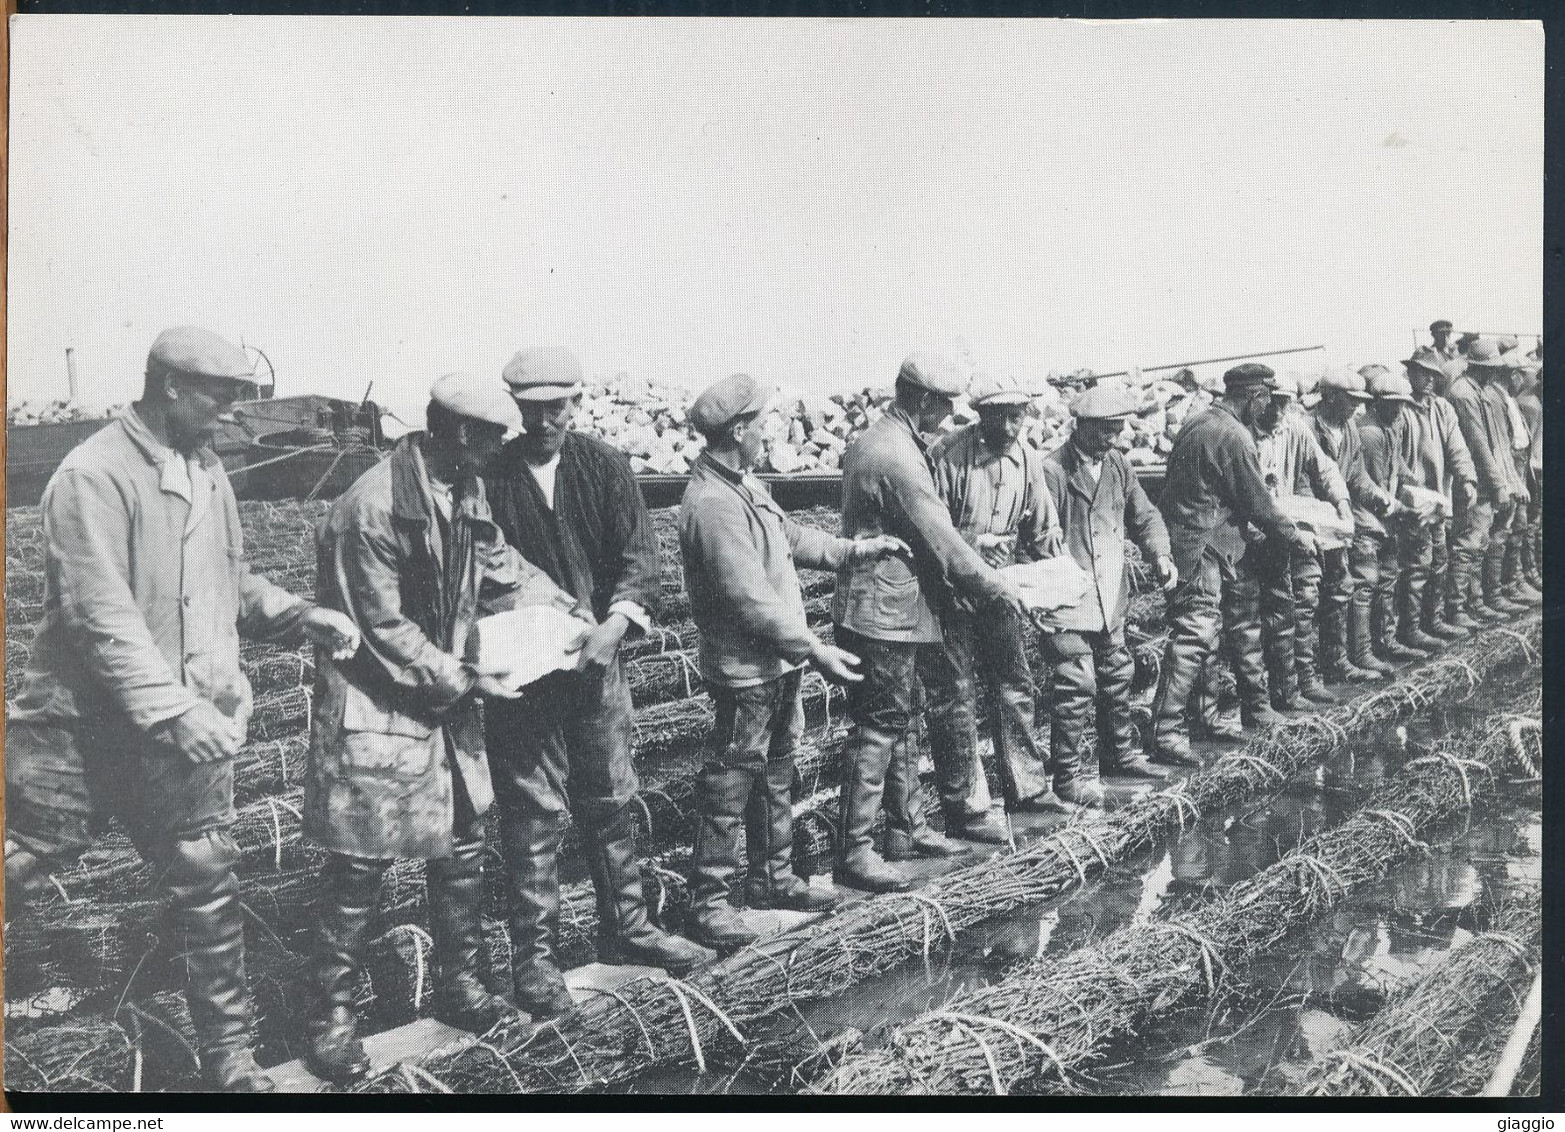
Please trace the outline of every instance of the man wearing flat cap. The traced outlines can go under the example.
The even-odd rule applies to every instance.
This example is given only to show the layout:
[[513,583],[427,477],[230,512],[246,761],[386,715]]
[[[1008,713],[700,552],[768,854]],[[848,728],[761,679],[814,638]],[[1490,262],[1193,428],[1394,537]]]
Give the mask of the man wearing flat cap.
[[1253,555],[1247,554],[1243,526],[1252,523],[1268,537],[1295,544],[1308,553],[1314,545],[1309,535],[1279,510],[1262,477],[1254,435],[1258,420],[1271,404],[1275,373],[1265,365],[1247,362],[1224,373],[1224,398],[1186,421],[1172,447],[1159,507],[1169,531],[1173,561],[1180,581],[1169,597],[1169,636],[1154,705],[1153,734],[1149,744],[1151,761],[1176,766],[1198,766],[1189,746],[1185,711],[1208,659],[1221,637],[1238,684],[1244,727],[1269,726],[1284,719],[1270,707],[1260,630],[1259,584]]
[[1050,621],[1059,631],[1043,635],[1043,650],[1050,663],[1051,753],[1057,765],[1078,768],[1095,706],[1101,775],[1160,780],[1164,773],[1150,764],[1137,748],[1129,694],[1136,666],[1125,642],[1125,619],[1130,596],[1126,567],[1127,533],[1153,567],[1164,589],[1171,591],[1179,580],[1163,518],[1147,496],[1127,458],[1114,446],[1126,420],[1138,411],[1137,401],[1123,386],[1103,384],[1078,396],[1070,406],[1074,424],[1069,441],[1043,460],[1042,471],[1048,495],[1060,519],[1066,550],[1092,579],[1092,587],[1081,605],[1056,612]]
[[[997,844],[1007,842],[1006,828],[989,814],[990,799],[977,744],[977,675],[988,689],[990,730],[1006,809],[1011,812],[1062,810],[1089,789],[1075,777],[1079,768],[1050,763],[1034,736],[1035,689],[1025,649],[1030,624],[999,602],[977,610],[957,596],[942,623],[943,641],[921,653],[919,668],[927,694],[927,732],[936,765],[964,758],[974,763],[973,791],[963,808],[947,809],[944,818],[948,836]],[[1039,456],[1020,442],[1020,435],[1031,398],[1014,378],[979,375],[970,383],[969,400],[979,420],[941,438],[928,449],[935,485],[963,539],[995,568],[1060,554],[1061,536],[1055,511],[1044,485]],[[908,851],[899,833],[887,837],[887,859],[897,859]]]
[[503,448],[486,475],[495,520],[510,544],[591,612],[598,624],[584,645],[576,671],[554,673],[528,687],[518,701],[496,701],[486,716],[511,899],[513,982],[518,1004],[535,1017],[553,1017],[573,1007],[554,949],[560,897],[558,854],[568,814],[582,832],[599,913],[597,955],[601,962],[655,966],[680,976],[714,957],[712,951],[660,930],[649,919],[634,838],[634,801],[640,785],[632,762],[632,701],[619,650],[625,636],[647,631],[662,599],[658,540],[626,455],[570,427],[583,391],[581,363],[565,348],[545,346],[521,350],[502,372],[527,431]]
[[[1314,705],[1336,703],[1336,697],[1321,681],[1317,661],[1316,619],[1322,575],[1319,547],[1306,553],[1288,543],[1266,538],[1256,549],[1261,570],[1263,638],[1272,704],[1280,710],[1310,710]],[[1279,375],[1270,405],[1259,421],[1258,455],[1262,473],[1274,497],[1281,503],[1291,497],[1308,496],[1330,503],[1344,521],[1352,522],[1352,509],[1347,485],[1337,465],[1325,454],[1308,419],[1294,411],[1299,402],[1299,382],[1293,375]]]
[[[953,398],[964,387],[963,375],[949,358],[918,351],[906,359],[897,377],[895,403],[848,446],[843,463],[842,535],[847,538],[893,535],[912,547],[912,560],[895,555],[840,566],[832,602],[837,644],[863,659],[865,680],[850,688],[849,712],[853,722],[841,795],[836,881],[871,891],[903,891],[912,881],[873,849],[871,829],[884,799],[890,843],[919,856],[948,855],[961,850],[926,827],[911,740],[913,682],[920,648],[939,644],[955,597],[980,610],[1001,602],[1020,616],[1029,615],[1020,594],[960,535],[935,487],[923,433],[933,432],[952,411]],[[972,791],[973,759],[965,754],[935,766],[943,808],[960,813]]]
[[804,724],[800,683],[805,663],[834,681],[851,684],[860,680],[857,657],[818,638],[807,626],[796,566],[825,569],[910,551],[902,541],[886,535],[850,540],[797,524],[773,501],[767,487],[750,473],[764,450],[759,421],[770,392],[748,375],[736,374],[706,389],[690,406],[689,421],[707,442],[692,471],[678,518],[685,583],[700,638],[700,671],[714,702],[715,720],[698,781],[697,833],[690,874],[692,907],[686,921],[690,937],[726,955],[757,939],[733,909],[731,883],[743,866],[738,845],[743,834],[750,861],[744,896],[749,907],[821,912],[837,904],[834,892],[810,886],[792,871],[792,788],[795,750]]
[[1397,602],[1404,573],[1422,574],[1430,568],[1429,540],[1421,529],[1428,518],[1403,502],[1405,486],[1420,486],[1412,435],[1402,419],[1413,403],[1412,388],[1406,378],[1376,364],[1361,369],[1371,401],[1360,431],[1366,476],[1395,501],[1381,516],[1382,530],[1358,530],[1355,534],[1355,553],[1362,560],[1374,559],[1371,567],[1366,560],[1364,570],[1370,575],[1370,636],[1374,655],[1388,664],[1423,659],[1438,651],[1443,642],[1418,632],[1416,616]]
[[1440,361],[1448,361],[1457,356],[1457,348],[1450,338],[1453,327],[1449,320],[1439,319],[1432,323],[1429,328],[1433,345],[1430,349],[1437,356]]
[[1406,570],[1404,590],[1399,596],[1404,624],[1415,616],[1422,631],[1429,636],[1447,642],[1462,639],[1480,626],[1461,611],[1450,588],[1452,516],[1471,507],[1477,496],[1476,471],[1453,406],[1434,389],[1444,377],[1447,363],[1435,350],[1420,347],[1403,363],[1413,395],[1412,405],[1402,415],[1401,422],[1408,435],[1412,469],[1418,474],[1420,486],[1441,493],[1447,510],[1424,528],[1429,537],[1429,571]]
[[317,530],[319,599],[358,624],[366,646],[352,659],[319,658],[305,793],[304,832],[328,850],[324,890],[314,913],[319,932],[305,971],[313,996],[305,1047],[305,1064],[318,1076],[341,1085],[365,1074],[371,1065],[356,1034],[355,997],[384,874],[395,858],[424,859],[435,972],[434,1016],[453,1026],[482,1034],[516,1012],[484,987],[488,964],[481,923],[486,813],[494,797],[484,739],[482,697],[502,702],[516,693],[469,660],[478,616],[514,607],[546,604],[592,620],[576,601],[509,546],[491,519],[482,473],[508,432],[521,428],[521,417],[499,380],[452,373],[433,383],[425,431],[410,434],[338,499]]
[[1487,624],[1508,620],[1526,608],[1503,593],[1502,575],[1515,509],[1527,494],[1512,456],[1514,437],[1508,408],[1495,383],[1507,379],[1507,369],[1494,342],[1479,339],[1469,348],[1466,369],[1452,381],[1447,394],[1472,460],[1477,481],[1477,499],[1471,506],[1458,512],[1453,525],[1452,579],[1457,605],[1475,620]]
[[202,1081],[211,1089],[265,1093],[274,1087],[252,1056],[252,1004],[244,973],[244,918],[234,869],[240,854],[230,832],[233,822],[234,757],[245,741],[252,695],[239,661],[239,637],[318,644],[324,654],[349,655],[359,643],[351,621],[286,593],[247,569],[237,505],[222,465],[209,446],[213,428],[254,377],[243,350],[205,329],[182,327],[160,333],[149,352],[142,399],[67,455],[46,486],[41,505],[45,550],[45,610],[6,729],[6,873],[7,913],[20,911],[51,873],[76,859],[114,816],[122,823],[168,899],[172,943],[187,971],[186,999],[198,1044]]
[[1308,418],[1321,449],[1335,463],[1348,488],[1356,538],[1349,547],[1327,551],[1320,555],[1322,576],[1319,621],[1321,671],[1326,681],[1352,683],[1372,682],[1392,673],[1392,667],[1376,657],[1372,646],[1370,609],[1377,575],[1378,538],[1387,532],[1382,520],[1397,506],[1394,497],[1371,478],[1366,469],[1358,410],[1371,399],[1363,376],[1349,368],[1327,370],[1320,382],[1321,401]]

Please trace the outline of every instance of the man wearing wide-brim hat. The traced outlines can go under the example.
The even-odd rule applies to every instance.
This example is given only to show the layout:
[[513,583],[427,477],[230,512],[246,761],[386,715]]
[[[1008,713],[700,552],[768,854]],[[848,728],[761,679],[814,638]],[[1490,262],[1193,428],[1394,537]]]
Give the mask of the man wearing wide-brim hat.
[[[1083,801],[1075,767],[1055,763],[1051,788],[1049,755],[1034,738],[1035,689],[1025,647],[1030,624],[999,603],[977,611],[958,599],[942,622],[943,643],[921,655],[920,671],[927,694],[927,733],[937,763],[960,758],[975,760],[974,791],[965,809],[946,810],[946,833],[966,839],[1004,844],[1007,830],[989,814],[990,798],[977,747],[977,687],[980,678],[990,697],[989,720],[998,775],[1008,812],[1065,810],[1061,802]],[[979,420],[942,437],[928,451],[935,484],[963,538],[992,566],[999,567],[1051,557],[1061,550],[1057,517],[1044,485],[1038,454],[1019,440],[1032,397],[1013,376],[977,374],[968,388],[969,401]],[[895,859],[904,847],[888,844],[888,856]]]
[[684,921],[691,937],[725,954],[755,942],[757,935],[735,912],[731,885],[745,864],[739,845],[743,836],[749,861],[744,900],[749,908],[821,912],[838,903],[835,891],[810,885],[792,872],[792,785],[795,773],[794,753],[804,724],[800,682],[807,664],[827,678],[850,685],[860,679],[857,657],[818,638],[808,627],[796,567],[836,570],[843,563],[911,552],[898,538],[882,535],[849,541],[797,523],[773,501],[767,486],[751,474],[764,448],[759,422],[772,391],[748,375],[737,373],[705,389],[689,407],[688,421],[706,440],[683,497],[679,517],[680,550],[692,615],[700,635],[700,672],[713,701],[714,719],[697,782],[697,830],[690,871],[691,908]]
[[1101,776],[1160,780],[1165,774],[1150,764],[1136,747],[1129,693],[1136,668],[1125,641],[1125,621],[1130,595],[1126,566],[1127,533],[1168,591],[1179,581],[1164,520],[1149,498],[1129,462],[1114,444],[1127,419],[1139,411],[1139,401],[1122,385],[1100,385],[1078,396],[1070,406],[1074,422],[1070,440],[1042,461],[1046,489],[1061,522],[1066,550],[1093,580],[1084,602],[1052,615],[1057,631],[1043,635],[1044,654],[1050,662],[1051,754],[1057,765],[1080,767],[1095,708]]
[[1272,725],[1284,719],[1270,707],[1259,622],[1259,584],[1253,557],[1248,554],[1243,526],[1251,523],[1272,537],[1310,549],[1314,540],[1279,510],[1261,475],[1253,431],[1262,412],[1271,405],[1275,374],[1269,366],[1246,362],[1224,373],[1224,398],[1185,423],[1173,445],[1159,508],[1169,531],[1173,561],[1180,581],[1169,597],[1169,633],[1154,708],[1153,732],[1149,744],[1151,761],[1178,766],[1200,765],[1190,749],[1185,712],[1207,661],[1219,641],[1220,622],[1228,628],[1224,641],[1240,692],[1242,722],[1246,728]]
[[433,1015],[450,1025],[480,1034],[517,1013],[486,988],[488,962],[482,925],[485,818],[494,799],[483,726],[483,697],[499,703],[516,695],[498,677],[468,659],[481,613],[542,604],[579,615],[585,634],[592,618],[576,601],[509,546],[492,520],[482,474],[508,433],[521,429],[522,419],[498,378],[450,373],[431,386],[426,431],[410,434],[336,502],[317,530],[320,600],[358,624],[366,647],[350,660],[319,657],[304,812],[305,834],[328,850],[324,888],[314,913],[319,933],[305,967],[312,994],[305,1046],[305,1063],[316,1076],[341,1084],[366,1074],[371,1066],[356,1032],[355,1000],[385,872],[396,858],[424,859],[433,949]]
[[[913,722],[913,685],[920,650],[940,643],[952,600],[959,597],[978,610],[999,602],[1023,617],[1031,615],[1021,595],[960,534],[936,489],[928,460],[926,439],[952,413],[953,399],[966,385],[962,371],[945,356],[919,350],[904,360],[897,377],[894,403],[847,447],[843,464],[842,536],[852,538],[892,534],[913,548],[912,561],[894,556],[840,566],[832,599],[837,644],[863,659],[865,680],[850,689],[849,711],[854,727],[848,742],[838,828],[836,882],[873,891],[904,891],[912,885],[909,877],[873,849],[872,827],[884,802],[889,837],[919,855],[952,855],[961,847],[929,830],[923,818],[921,792],[910,734]],[[953,758],[935,764],[942,804],[949,811],[964,808],[972,788],[972,758]]]
[[227,1091],[272,1092],[252,1053],[252,1004],[245,976],[244,916],[235,869],[240,853],[232,837],[235,756],[245,740],[252,705],[250,685],[240,666],[239,637],[319,645],[323,654],[350,654],[359,642],[353,624],[339,614],[310,604],[251,573],[246,565],[236,498],[210,442],[214,426],[253,382],[253,367],[243,350],[207,329],[182,326],[161,332],[148,354],[142,398],[66,456],[48,482],[41,503],[45,541],[45,612],[6,723],[6,913],[22,913],[30,896],[87,849],[112,816],[120,821],[167,897],[173,949],[186,971],[186,995],[205,1087]]
[[[1476,497],[1476,473],[1453,406],[1435,391],[1445,376],[1447,362],[1434,350],[1422,346],[1403,362],[1413,394],[1412,406],[1402,416],[1414,469],[1423,488],[1439,492],[1447,502],[1446,513],[1424,528],[1430,541],[1428,577],[1420,579],[1412,569],[1404,573],[1406,589],[1398,600],[1417,606],[1416,620],[1424,633],[1444,641],[1460,640],[1479,627],[1460,610],[1450,586],[1452,518],[1459,510],[1465,512]],[[1415,615],[1403,612],[1404,623]],[[1421,587],[1421,598],[1413,597]]]
[[1458,511],[1454,523],[1452,582],[1457,603],[1474,620],[1489,623],[1511,619],[1527,607],[1504,592],[1502,577],[1511,526],[1517,506],[1527,497],[1527,489],[1517,470],[1513,455],[1514,437],[1506,396],[1495,384],[1508,378],[1508,369],[1493,341],[1479,339],[1469,348],[1465,370],[1452,381],[1447,394],[1472,459],[1477,482],[1477,498],[1470,507]]

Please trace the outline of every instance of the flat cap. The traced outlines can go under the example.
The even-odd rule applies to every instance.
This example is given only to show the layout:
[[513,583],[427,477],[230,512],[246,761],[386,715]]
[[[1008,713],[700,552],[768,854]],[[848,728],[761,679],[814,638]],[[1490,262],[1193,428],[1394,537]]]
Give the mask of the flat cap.
[[1331,391],[1341,391],[1358,400],[1368,400],[1367,384],[1364,377],[1351,369],[1343,368],[1332,368],[1322,374],[1318,388],[1322,394]]
[[1285,397],[1297,399],[1300,395],[1300,385],[1297,376],[1291,373],[1276,374],[1272,387],[1272,393],[1274,397]]
[[690,407],[687,415],[691,424],[704,435],[710,437],[720,432],[742,415],[762,411],[770,399],[770,391],[749,375],[740,373],[718,381],[699,394]]
[[1226,371],[1223,376],[1224,389],[1239,389],[1260,385],[1269,388],[1275,388],[1275,372],[1271,367],[1258,363],[1243,363]]
[[1432,334],[1443,330],[1449,332],[1453,327],[1452,323],[1448,320],[1444,319],[1439,319],[1430,324],[1429,328]]
[[457,415],[475,420],[501,425],[515,432],[524,432],[523,417],[503,385],[492,378],[485,379],[466,373],[451,373],[436,379],[430,390],[430,398],[432,402]]
[[975,407],[1027,405],[1033,400],[1032,396],[1013,375],[998,375],[979,374],[974,377],[968,389],[969,403]]
[[1082,419],[1112,420],[1121,419],[1138,414],[1141,408],[1140,402],[1126,386],[1116,383],[1103,383],[1083,392],[1071,402],[1070,411],[1073,416]]
[[521,350],[507,363],[502,372],[503,379],[510,388],[513,397],[525,400],[543,401],[560,400],[574,396],[582,389],[582,372],[580,363],[573,353],[563,347],[545,346]]
[[233,380],[248,380],[254,378],[254,366],[242,349],[212,331],[197,327],[179,327],[164,330],[157,336],[149,353],[148,363],[191,376]]
[[1413,402],[1413,393],[1411,385],[1405,376],[1388,372],[1374,374],[1368,381],[1368,391],[1371,397],[1377,400]]
[[898,380],[943,396],[954,397],[962,392],[964,385],[963,375],[956,363],[942,354],[921,350],[910,354],[902,364],[898,374]]
[[1467,353],[1467,362],[1470,367],[1493,368],[1509,368],[1502,356],[1502,352],[1496,343],[1487,339],[1478,339],[1473,342]]
[[1444,372],[1443,367],[1446,360],[1431,347],[1418,347],[1410,357],[1404,360],[1402,364],[1409,369],[1417,368],[1438,376]]

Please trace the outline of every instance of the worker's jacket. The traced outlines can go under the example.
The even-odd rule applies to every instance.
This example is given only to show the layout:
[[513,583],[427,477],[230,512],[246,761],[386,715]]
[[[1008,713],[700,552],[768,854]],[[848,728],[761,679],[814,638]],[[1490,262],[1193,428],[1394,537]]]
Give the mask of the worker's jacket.
[[1162,516],[1150,500],[1126,457],[1115,449],[1106,453],[1095,481],[1075,443],[1067,443],[1041,462],[1046,489],[1061,523],[1066,551],[1093,579],[1093,587],[1079,606],[1051,613],[1050,622],[1061,629],[1080,632],[1112,632],[1123,625],[1129,601],[1125,548],[1127,531],[1148,560],[1170,556],[1170,541]]
[[1275,498],[1290,496],[1314,497],[1336,506],[1351,503],[1344,476],[1336,463],[1325,453],[1309,420],[1301,415],[1288,414],[1283,418],[1276,431],[1258,441],[1259,462],[1264,477]]
[[1267,534],[1291,540],[1294,523],[1278,508],[1262,477],[1253,434],[1224,403],[1220,402],[1186,420],[1169,454],[1165,484],[1158,504],[1170,536],[1172,557],[1181,578],[1192,578],[1208,549],[1228,562],[1236,562],[1245,551],[1244,523],[1251,523]]
[[840,566],[832,604],[835,623],[868,638],[913,643],[931,643],[941,640],[940,615],[951,611],[953,596],[960,596],[977,609],[998,598],[1003,587],[996,571],[989,567],[954,527],[948,508],[936,492],[925,443],[906,414],[894,405],[848,445],[843,462],[842,536],[856,538],[887,534],[901,538],[913,549],[914,563],[897,554]]
[[1403,411],[1398,420],[1398,429],[1406,433],[1412,457],[1411,466],[1420,478],[1421,486],[1441,492],[1448,501],[1452,500],[1453,483],[1459,481],[1474,482],[1476,477],[1473,461],[1454,408],[1446,399],[1427,393]]
[[251,689],[239,663],[239,637],[303,639],[300,625],[311,605],[248,571],[233,490],[215,453],[203,447],[192,459],[196,466],[160,443],[132,408],[70,452],[48,482],[41,505],[44,546],[44,610],[10,720],[70,727],[91,720],[100,734],[124,734],[129,741],[147,740],[153,729],[207,700],[234,720],[242,737],[251,709]]
[[436,858],[450,855],[457,812],[454,790],[461,788],[474,814],[486,813],[493,798],[474,670],[464,662],[476,618],[482,612],[543,603],[584,613],[575,601],[507,544],[491,519],[482,479],[455,487],[450,520],[439,514],[422,455],[423,433],[404,437],[389,457],[364,474],[334,505],[317,530],[318,596],[322,604],[350,615],[361,631],[363,645],[352,659],[336,661],[319,648],[304,817],[306,834],[331,850],[368,858]]
[[802,666],[816,640],[807,623],[796,566],[835,570],[850,554],[853,542],[795,522],[773,500],[766,486],[755,477],[726,468],[704,453],[697,459],[683,498],[679,518],[680,549],[692,616],[700,632],[700,671],[706,680],[725,687],[749,687],[778,678]]
[[1512,451],[1512,436],[1508,414],[1502,398],[1487,396],[1487,390],[1480,390],[1469,375],[1463,374],[1452,382],[1446,396],[1454,410],[1472,461],[1479,490],[1485,497],[1492,497],[1500,491],[1515,492],[1519,490]]
[[1363,441],[1358,418],[1352,417],[1339,428],[1332,427],[1322,418],[1318,410],[1310,414],[1309,420],[1322,450],[1337,466],[1347,487],[1356,530],[1372,534],[1386,534],[1382,519],[1394,501],[1394,497],[1370,477],[1365,466]]

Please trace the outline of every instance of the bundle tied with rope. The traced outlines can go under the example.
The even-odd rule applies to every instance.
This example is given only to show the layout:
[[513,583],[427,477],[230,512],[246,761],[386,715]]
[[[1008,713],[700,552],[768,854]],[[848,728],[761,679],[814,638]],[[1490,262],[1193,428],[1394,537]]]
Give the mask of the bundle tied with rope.
[[[1111,1040],[1132,1035],[1145,1023],[1174,1009],[1218,998],[1235,968],[1340,904],[1357,886],[1383,875],[1396,860],[1428,850],[1420,839],[1443,822],[1470,809],[1475,796],[1510,757],[1504,735],[1494,727],[1495,712],[1427,754],[1410,759],[1365,807],[1341,824],[1319,834],[1217,900],[1172,919],[1124,928],[1097,944],[1065,956],[1030,960],[990,987],[957,996],[942,1008],[867,1039],[815,1085],[818,1092],[853,1094],[946,1094],[1074,1090]],[[1536,684],[1522,696],[1537,697]]]
[[[1484,634],[1392,685],[1320,716],[1277,727],[1178,787],[1154,793],[1114,812],[1069,824],[1052,837],[938,877],[920,892],[880,896],[847,907],[828,919],[760,942],[687,979],[716,1009],[686,1011],[664,984],[637,979],[580,1004],[575,1014],[540,1029],[519,1028],[492,1036],[490,1050],[436,1053],[420,1062],[426,1071],[457,1091],[578,1091],[629,1078],[654,1067],[685,1066],[745,1057],[747,1044],[732,1037],[807,1003],[839,996],[865,980],[914,961],[933,962],[964,929],[1071,890],[1187,824],[1202,812],[1280,788],[1289,778],[1391,721],[1408,717],[1436,702],[1469,699],[1492,674],[1526,668],[1538,657],[1539,623],[1535,617],[1520,634],[1504,630]],[[381,1076],[359,1087],[394,1091],[409,1087],[405,1076]]]
[[1346,1045],[1330,1051],[1307,1067],[1297,1083],[1299,1094],[1310,1096],[1398,1096],[1475,1095],[1485,1082],[1508,1036],[1534,974],[1541,944],[1541,907],[1537,891],[1502,907],[1487,931],[1453,950],[1441,963],[1392,999],[1357,1030]]

